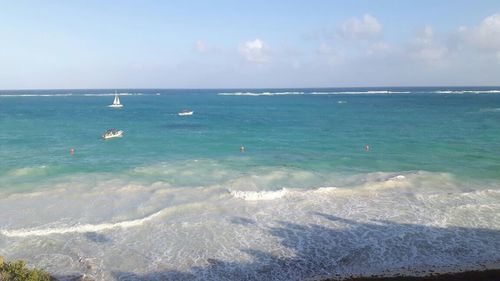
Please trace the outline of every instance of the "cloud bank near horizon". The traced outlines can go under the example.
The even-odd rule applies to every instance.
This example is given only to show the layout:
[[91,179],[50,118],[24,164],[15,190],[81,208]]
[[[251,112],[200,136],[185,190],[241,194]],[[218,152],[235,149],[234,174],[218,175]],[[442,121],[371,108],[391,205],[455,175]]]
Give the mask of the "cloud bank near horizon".
[[[497,75],[500,75],[500,14],[490,15],[474,26],[457,26],[455,30],[447,33],[438,31],[430,25],[423,26],[410,37],[400,43],[393,43],[385,40],[382,33],[383,27],[382,21],[373,15],[365,14],[361,16],[348,19],[338,26],[335,34],[322,35],[312,40],[317,47],[308,53],[298,51],[293,54],[287,53],[282,46],[269,44],[260,38],[249,39],[231,48],[226,48],[223,53],[226,57],[238,57],[246,63],[238,65],[241,71],[258,76],[256,70],[271,77],[277,73],[292,69],[297,73],[297,79],[291,81],[300,81],[299,75],[308,78],[307,81],[316,81],[293,86],[347,86],[351,85],[372,86],[384,85],[393,86],[416,85],[465,85],[463,81],[453,81],[465,69],[486,70],[469,74],[469,81],[476,81],[476,85],[500,85]],[[350,75],[354,70],[359,74],[357,78]],[[261,83],[266,83],[267,79],[262,79]],[[277,86],[287,86],[284,82]],[[347,42],[349,49],[345,48]]]

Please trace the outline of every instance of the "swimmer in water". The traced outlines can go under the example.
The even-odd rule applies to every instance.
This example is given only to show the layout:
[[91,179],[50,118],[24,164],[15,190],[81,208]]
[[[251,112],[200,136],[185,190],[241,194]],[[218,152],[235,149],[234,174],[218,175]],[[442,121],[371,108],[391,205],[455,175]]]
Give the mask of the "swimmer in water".
[[70,148],[70,149],[69,153],[70,151],[70,155],[74,155],[75,151],[75,149],[74,148]]
[[240,147],[240,152],[245,152],[245,148],[242,144]]
[[370,148],[368,144],[366,144],[365,147],[365,151],[368,152]]

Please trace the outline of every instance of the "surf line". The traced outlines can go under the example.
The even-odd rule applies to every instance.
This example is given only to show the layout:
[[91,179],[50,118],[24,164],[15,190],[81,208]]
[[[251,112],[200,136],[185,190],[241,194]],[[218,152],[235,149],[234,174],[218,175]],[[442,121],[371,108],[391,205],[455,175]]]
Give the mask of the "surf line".
[[193,203],[182,206],[178,206],[168,207],[163,209],[143,218],[132,220],[113,223],[85,224],[63,227],[52,228],[28,229],[6,230],[0,230],[0,234],[4,236],[11,237],[45,236],[53,234],[82,233],[103,231],[115,228],[127,228],[139,226],[156,218],[179,210],[199,205],[199,203]]

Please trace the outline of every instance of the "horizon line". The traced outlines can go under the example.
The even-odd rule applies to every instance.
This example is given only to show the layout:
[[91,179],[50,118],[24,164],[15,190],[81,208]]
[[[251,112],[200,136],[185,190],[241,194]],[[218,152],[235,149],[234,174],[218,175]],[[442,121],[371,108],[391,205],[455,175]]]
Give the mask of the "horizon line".
[[135,88],[131,87],[121,88],[111,88],[107,87],[103,88],[20,88],[0,89],[0,92],[5,91],[34,91],[65,90],[242,90],[246,90],[250,89],[255,90],[268,90],[299,89],[351,89],[362,88],[371,89],[369,88],[378,89],[401,88],[475,88],[500,88],[500,85],[490,85],[486,86],[470,85],[453,86],[447,85],[442,85],[436,86],[431,85],[429,86],[343,86],[345,87],[337,86],[332,86],[324,87],[326,86],[316,87],[226,87],[228,88],[222,87],[192,88],[185,87],[174,88],[176,87],[168,88],[159,87],[157,88],[140,88],[142,87]]

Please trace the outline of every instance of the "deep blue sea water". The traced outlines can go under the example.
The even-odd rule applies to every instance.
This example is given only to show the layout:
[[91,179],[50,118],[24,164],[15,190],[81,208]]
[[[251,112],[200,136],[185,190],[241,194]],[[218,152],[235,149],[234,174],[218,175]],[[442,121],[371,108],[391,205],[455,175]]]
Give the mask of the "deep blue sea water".
[[[113,100],[115,90],[76,90],[0,91],[0,211],[5,215],[0,220],[0,253],[29,260],[61,276],[83,274],[99,279],[147,280],[182,279],[247,279],[298,280],[318,276],[378,273],[408,266],[415,270],[434,265],[443,268],[467,267],[500,261],[500,88],[487,87],[437,88],[382,88],[197,90],[117,89],[124,107],[117,109],[107,107]],[[125,131],[122,138],[103,140],[101,136],[109,127]],[[328,231],[349,228],[351,242]],[[377,237],[359,254],[367,230]],[[116,260],[120,251],[128,253],[132,261],[126,266]],[[194,110],[193,116],[177,116],[182,109]],[[416,236],[431,232],[422,245]],[[440,241],[449,235],[454,241],[451,246]],[[391,235],[401,235],[402,242],[391,241]],[[348,220],[351,228],[338,225]],[[325,246],[332,251],[317,252]]]

